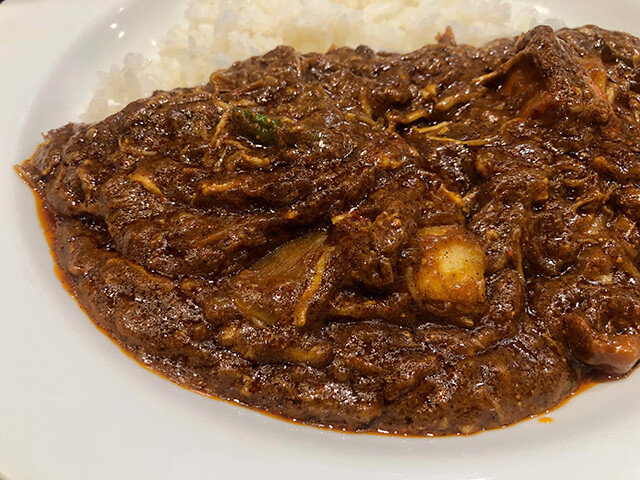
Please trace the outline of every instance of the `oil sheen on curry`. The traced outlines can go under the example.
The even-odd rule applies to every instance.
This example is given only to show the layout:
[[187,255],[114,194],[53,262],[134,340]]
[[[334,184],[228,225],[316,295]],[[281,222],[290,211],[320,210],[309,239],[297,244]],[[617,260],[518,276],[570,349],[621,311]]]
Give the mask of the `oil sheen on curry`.
[[53,248],[56,260],[91,319],[141,363],[181,385],[291,419],[338,429],[424,435],[466,434],[511,423],[553,407],[584,384],[597,379],[626,376],[640,358],[640,232],[640,39],[591,26],[573,30],[537,27],[515,39],[500,39],[479,48],[456,44],[450,30],[435,43],[409,53],[377,53],[364,46],[303,55],[286,46],[212,74],[207,84],[154,94],[95,124],[69,124],[49,133],[34,155],[17,169],[53,215]]

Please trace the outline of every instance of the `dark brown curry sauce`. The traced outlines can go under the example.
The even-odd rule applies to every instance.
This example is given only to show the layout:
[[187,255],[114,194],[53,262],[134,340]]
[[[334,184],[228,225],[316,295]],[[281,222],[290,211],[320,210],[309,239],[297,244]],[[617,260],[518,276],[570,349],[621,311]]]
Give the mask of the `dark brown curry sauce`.
[[580,387],[602,376],[625,376],[640,357],[640,274],[637,270],[640,210],[640,41],[632,36],[591,27],[556,32],[540,26],[516,39],[498,40],[480,48],[456,45],[449,31],[438,43],[407,54],[375,53],[365,47],[302,55],[285,46],[212,75],[207,85],[155,94],[94,125],[70,124],[52,132],[18,172],[43,199],[53,250],[63,280],[98,327],[143,365],[188,388],[302,422],[341,429],[423,435],[466,434],[505,425],[552,408]]

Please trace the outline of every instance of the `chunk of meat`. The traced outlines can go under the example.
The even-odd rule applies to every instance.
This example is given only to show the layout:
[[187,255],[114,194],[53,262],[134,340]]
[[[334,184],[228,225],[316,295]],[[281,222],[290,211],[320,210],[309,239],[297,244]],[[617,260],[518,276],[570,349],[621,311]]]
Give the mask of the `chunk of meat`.
[[609,375],[620,376],[627,374],[637,363],[640,359],[640,337],[636,332],[627,334],[600,332],[593,328],[583,316],[569,314],[566,319],[567,331],[567,336],[573,355],[580,361]]

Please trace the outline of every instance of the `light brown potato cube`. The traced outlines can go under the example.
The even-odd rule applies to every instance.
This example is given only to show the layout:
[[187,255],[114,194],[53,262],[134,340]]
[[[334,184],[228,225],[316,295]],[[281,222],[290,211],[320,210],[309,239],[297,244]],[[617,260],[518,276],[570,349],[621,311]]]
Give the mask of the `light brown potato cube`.
[[460,226],[454,226],[432,227],[423,229],[418,233],[421,250],[421,258],[419,267],[414,277],[415,293],[420,299],[458,304],[465,310],[464,305],[472,306],[484,302],[485,288],[485,281],[484,276],[485,262],[483,250],[474,237]]

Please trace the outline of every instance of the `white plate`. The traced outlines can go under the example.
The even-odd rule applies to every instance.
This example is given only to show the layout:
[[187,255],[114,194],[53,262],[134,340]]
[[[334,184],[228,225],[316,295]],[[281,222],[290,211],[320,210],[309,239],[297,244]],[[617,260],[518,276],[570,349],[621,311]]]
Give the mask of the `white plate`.
[[[101,0],[7,0],[0,5],[0,280],[0,475],[9,480],[48,479],[72,480],[250,478],[254,479],[385,478],[457,479],[640,478],[637,455],[640,450],[640,371],[625,380],[596,386],[550,414],[554,422],[546,425],[533,419],[511,427],[466,438],[405,438],[343,434],[290,424],[227,403],[211,400],[179,388],[139,367],[93,326],[53,275],[52,261],[35,214],[33,197],[10,168],[32,153],[41,132],[77,117],[95,82],[95,71],[120,60],[124,51],[144,49],[152,37],[163,32],[177,13],[174,0]],[[568,24],[595,23],[640,34],[640,7],[636,1],[539,1]]]

